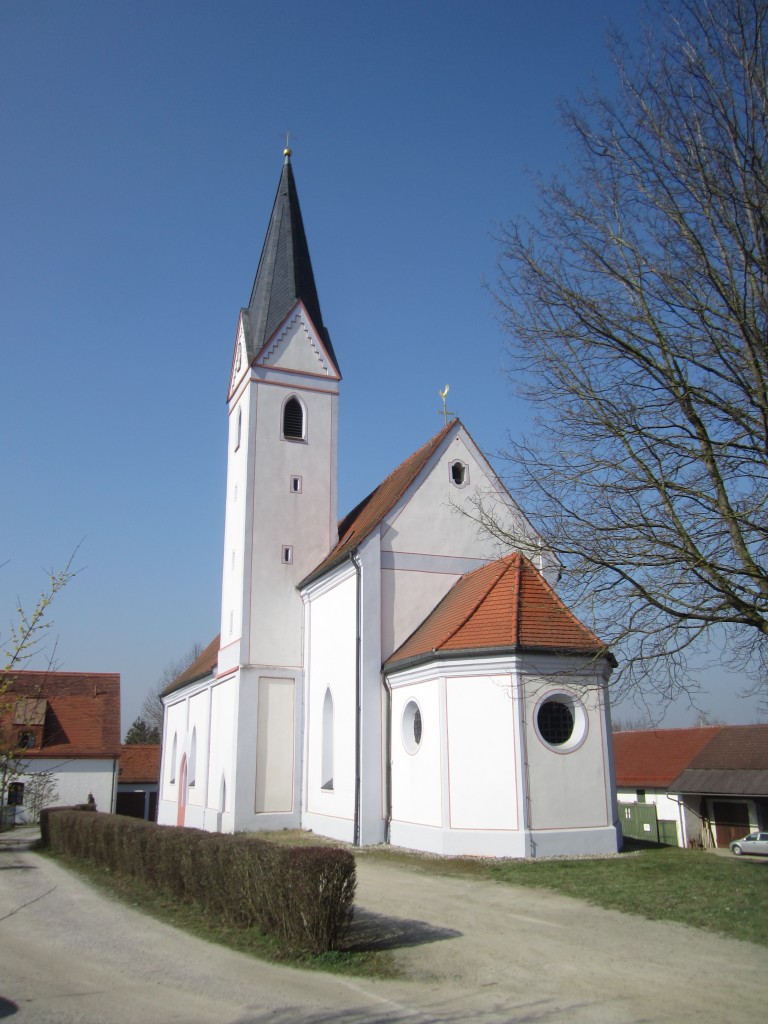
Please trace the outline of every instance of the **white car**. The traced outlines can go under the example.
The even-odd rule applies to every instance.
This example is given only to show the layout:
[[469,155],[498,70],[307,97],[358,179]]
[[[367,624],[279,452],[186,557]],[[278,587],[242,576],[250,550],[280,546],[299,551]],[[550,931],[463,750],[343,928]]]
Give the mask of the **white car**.
[[740,839],[730,842],[730,848],[732,853],[738,855],[745,854],[764,855],[768,856],[768,832],[754,832]]

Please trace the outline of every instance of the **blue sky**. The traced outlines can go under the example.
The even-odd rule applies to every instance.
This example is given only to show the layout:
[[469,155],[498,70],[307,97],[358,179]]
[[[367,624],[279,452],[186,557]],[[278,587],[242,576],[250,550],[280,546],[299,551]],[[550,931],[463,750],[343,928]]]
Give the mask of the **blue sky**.
[[[225,478],[226,390],[238,310],[248,299],[281,167],[284,131],[292,132],[293,163],[321,304],[344,375],[340,411],[340,512],[345,512],[440,427],[438,389],[450,383],[449,401],[483,449],[493,454],[527,417],[504,376],[503,338],[485,282],[494,281],[498,224],[533,212],[532,172],[548,176],[569,159],[569,139],[557,120],[556,100],[615,82],[604,42],[610,18],[632,38],[639,24],[639,5],[605,0],[389,2],[221,2],[6,2],[0,5],[0,132],[4,153],[0,194],[0,422],[6,495],[0,515],[0,624],[4,638],[18,597],[30,607],[45,583],[43,568],[62,566],[76,546],[82,572],[60,596],[53,611],[59,668],[122,673],[124,731],[162,668],[198,641],[205,645],[218,631]],[[733,722],[754,720],[754,704],[729,697],[737,683],[714,671],[702,702],[715,714]],[[681,706],[668,715],[666,724],[688,724],[694,713]]]

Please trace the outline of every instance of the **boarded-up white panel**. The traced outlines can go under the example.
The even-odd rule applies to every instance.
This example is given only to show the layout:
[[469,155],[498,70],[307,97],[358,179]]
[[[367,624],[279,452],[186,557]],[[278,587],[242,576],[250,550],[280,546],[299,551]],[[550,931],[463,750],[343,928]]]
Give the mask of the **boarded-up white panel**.
[[294,730],[294,680],[287,679],[259,677],[256,764],[256,784],[255,813],[291,812],[293,802]]
[[508,677],[467,677],[447,680],[447,714],[450,791],[450,824],[452,828],[483,829],[516,829],[516,762],[513,726],[513,708]]

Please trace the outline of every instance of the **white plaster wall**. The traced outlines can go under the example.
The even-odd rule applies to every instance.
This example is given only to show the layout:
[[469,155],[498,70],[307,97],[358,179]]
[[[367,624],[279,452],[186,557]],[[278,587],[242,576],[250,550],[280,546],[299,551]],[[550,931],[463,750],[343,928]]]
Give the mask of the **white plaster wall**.
[[329,375],[332,371],[315,333],[309,326],[308,321],[301,311],[297,312],[287,320],[282,330],[270,347],[269,351],[263,355],[262,360],[267,365],[315,374]]
[[[182,754],[185,750],[187,718],[187,700],[182,699],[166,707],[163,746],[163,776],[161,780],[160,789],[162,799],[176,802],[178,798],[178,790],[179,766]],[[175,763],[171,764],[174,736],[177,738]],[[175,824],[175,812],[172,820]]]
[[[255,416],[254,471],[249,484],[253,506],[253,552],[244,578],[250,578],[249,645],[246,660],[248,664],[299,666],[302,662],[302,603],[295,587],[330,550],[335,523],[336,395],[311,389],[311,382],[291,388],[259,383]],[[281,439],[282,412],[285,401],[294,393],[305,405],[307,421],[307,443]],[[290,491],[291,477],[301,476],[301,494]],[[292,564],[282,564],[283,546],[292,547]]]
[[[246,555],[245,545],[245,516],[247,501],[247,470],[251,440],[249,427],[250,417],[250,390],[245,388],[230,407],[229,417],[227,479],[224,545],[222,579],[221,623],[220,627],[221,641],[223,648],[240,637],[243,608],[243,568]],[[238,414],[242,417],[240,443],[237,447]]]
[[[207,806],[221,812],[231,810],[233,795],[233,772],[235,732],[236,687],[234,676],[211,688],[210,749],[207,790]],[[222,777],[226,783],[226,807],[220,806]]]
[[[116,769],[114,759],[108,758],[75,759],[64,762],[55,758],[30,758],[28,770],[19,775],[16,780],[27,785],[36,774],[48,772],[55,787],[55,796],[46,802],[46,806],[67,806],[86,803],[91,793],[96,801],[97,810],[108,813],[114,811],[113,795],[116,790]],[[20,824],[26,822],[28,813],[25,805],[17,810],[16,822]]]
[[[459,432],[449,444],[420,485],[389,516],[381,531],[382,565],[382,658],[386,659],[418,626],[461,575],[511,549],[479,528],[469,504],[472,498],[482,494],[485,504],[490,503],[502,527],[519,540],[521,549],[529,555],[534,555],[538,538],[527,523],[502,501],[497,482],[484,460]],[[460,488],[452,482],[451,465],[458,460],[468,466],[468,483]],[[461,514],[463,507],[471,514]]]
[[386,660],[411,634],[456,582],[462,573],[444,573],[421,570],[393,569],[384,568],[381,575],[382,613],[382,661]]
[[[331,589],[310,601],[308,612],[309,632],[307,674],[308,691],[307,700],[308,720],[306,738],[306,787],[305,808],[312,813],[352,820],[354,813],[355,757],[356,659],[356,577],[353,571],[347,569],[345,576]],[[334,714],[333,791],[323,791],[321,785],[323,704],[327,687],[331,690]]]
[[[601,703],[602,692],[597,685],[589,686],[579,681],[576,675],[538,676],[534,674],[524,677],[526,718],[524,731],[527,754],[529,786],[530,828],[535,830],[588,828],[613,825],[610,771],[605,755],[606,725]],[[572,750],[548,746],[535,731],[534,720],[538,703],[559,692],[571,693],[583,704],[587,717],[587,731],[581,746]]]
[[446,679],[446,688],[450,827],[456,829],[502,829],[515,830],[519,828],[517,801],[517,750],[514,722],[514,707],[511,694],[511,680],[509,676],[469,676]]
[[195,737],[195,754],[194,779],[190,773],[187,799],[188,805],[204,807],[206,803],[206,790],[208,774],[209,697],[209,689],[207,688],[189,698],[189,715],[185,748],[190,772],[192,768],[191,759],[193,732]]
[[[395,689],[392,694],[392,819],[408,823],[440,827],[443,823],[442,739],[443,727],[440,705],[440,682],[437,677],[420,683]],[[409,700],[414,700],[422,712],[422,741],[416,753],[408,753],[403,738],[403,714]]]

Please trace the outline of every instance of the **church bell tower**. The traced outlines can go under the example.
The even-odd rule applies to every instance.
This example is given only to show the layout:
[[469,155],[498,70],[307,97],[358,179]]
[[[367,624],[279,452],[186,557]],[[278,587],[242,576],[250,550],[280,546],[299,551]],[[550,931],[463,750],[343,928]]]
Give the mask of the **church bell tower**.
[[229,435],[220,642],[218,678],[238,676],[236,728],[237,791],[234,795],[236,828],[296,827],[299,823],[303,667],[302,634],[303,607],[296,585],[323,559],[335,542],[337,525],[337,410],[340,373],[330,337],[322,318],[289,152],[286,148],[279,185],[248,306],[240,310],[228,390]]

